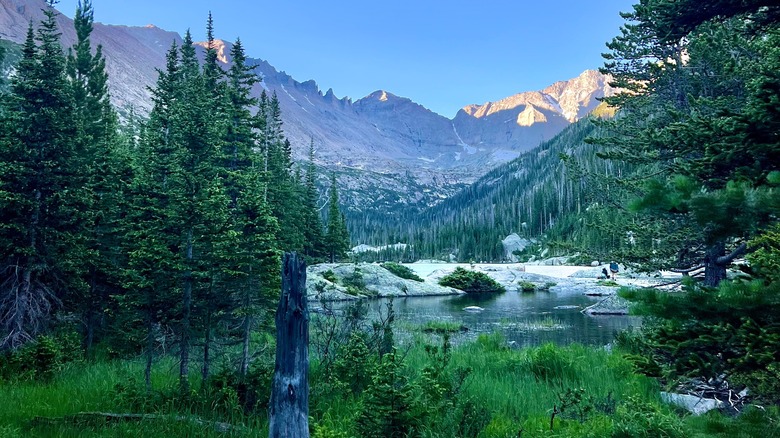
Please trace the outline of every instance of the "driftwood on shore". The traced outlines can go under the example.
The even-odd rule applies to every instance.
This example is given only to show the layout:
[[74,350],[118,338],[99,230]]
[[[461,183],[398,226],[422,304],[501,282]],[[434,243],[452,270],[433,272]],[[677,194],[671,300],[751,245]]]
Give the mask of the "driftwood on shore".
[[99,426],[103,426],[115,423],[119,423],[149,421],[165,421],[172,422],[187,423],[198,426],[210,428],[219,433],[225,433],[239,431],[244,429],[244,427],[232,425],[228,423],[202,420],[196,417],[154,414],[115,413],[103,412],[80,412],[75,414],[58,417],[47,417],[39,416],[30,421],[31,426],[60,426],[64,424],[70,424],[76,426],[83,426],[88,425]]

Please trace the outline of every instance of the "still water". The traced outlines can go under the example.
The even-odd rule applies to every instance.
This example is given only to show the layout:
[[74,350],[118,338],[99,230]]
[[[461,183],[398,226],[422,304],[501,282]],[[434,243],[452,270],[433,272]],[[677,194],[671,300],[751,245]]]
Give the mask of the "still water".
[[[555,292],[521,293],[511,290],[501,294],[428,297],[397,298],[393,300],[398,332],[410,331],[412,327],[425,324],[430,321],[444,321],[463,325],[469,330],[453,336],[453,342],[460,343],[475,339],[479,334],[501,332],[509,343],[514,342],[517,347],[540,345],[549,342],[562,345],[577,343],[592,345],[606,345],[612,341],[616,332],[641,324],[640,318],[628,316],[591,316],[580,313],[581,309],[597,302],[602,298],[583,296],[580,291],[567,292],[565,288],[554,288]],[[370,314],[376,316],[380,310],[386,311],[387,299],[369,301]],[[462,310],[469,306],[478,306],[485,310],[474,312]]]

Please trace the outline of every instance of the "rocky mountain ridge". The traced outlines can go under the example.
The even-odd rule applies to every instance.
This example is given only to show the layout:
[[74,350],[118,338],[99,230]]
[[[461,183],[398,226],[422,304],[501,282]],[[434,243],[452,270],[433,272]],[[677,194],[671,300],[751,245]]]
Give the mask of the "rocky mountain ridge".
[[[263,80],[253,91],[258,96],[262,90],[277,94],[283,113],[285,133],[291,141],[297,158],[306,158],[310,141],[314,140],[318,165],[338,172],[345,200],[356,209],[382,209],[398,206],[423,208],[451,195],[495,166],[508,161],[554,136],[571,123],[582,117],[598,104],[596,98],[612,93],[605,77],[594,71],[587,71],[572,80],[558,82],[543,90],[517,94],[495,102],[466,106],[451,120],[433,112],[407,98],[380,90],[353,102],[349,97],[337,98],[332,89],[323,92],[313,80],[300,82],[261,59],[249,58]],[[149,88],[156,82],[158,68],[163,68],[166,51],[174,44],[181,44],[181,35],[154,26],[134,27],[96,24],[93,34],[93,45],[101,44],[106,57],[112,100],[121,112],[149,113],[151,105]],[[29,21],[41,21],[44,0],[0,0],[0,38],[18,43],[23,42]],[[68,47],[76,40],[71,20],[61,14],[58,19],[63,36],[63,46]],[[217,48],[220,61],[228,68],[231,43],[219,39]],[[204,43],[197,43],[202,55]]]

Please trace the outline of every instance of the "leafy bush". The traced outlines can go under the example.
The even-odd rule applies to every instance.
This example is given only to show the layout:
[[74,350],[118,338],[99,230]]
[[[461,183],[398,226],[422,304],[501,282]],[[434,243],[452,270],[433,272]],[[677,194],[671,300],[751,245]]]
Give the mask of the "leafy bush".
[[468,271],[458,266],[455,271],[439,280],[439,284],[443,286],[456,288],[468,293],[490,293],[505,292],[506,290],[503,286],[485,274],[477,271]]
[[593,257],[586,254],[579,254],[568,258],[567,262],[572,265],[581,266],[590,266],[590,265],[594,259]]
[[534,283],[526,281],[521,281],[518,283],[518,287],[522,292],[527,293],[531,293],[536,291],[537,287]]
[[82,356],[77,333],[69,333],[56,336],[43,335],[16,351],[4,353],[0,357],[0,377],[7,379],[34,380],[48,381],[69,362],[79,360]]
[[353,272],[342,279],[342,284],[348,288],[353,287],[355,290],[363,292],[366,288],[366,284],[363,276],[361,271],[357,267]]
[[333,271],[329,269],[323,272],[322,273],[322,277],[332,283],[336,284],[338,283],[338,279]]
[[425,281],[414,272],[414,271],[407,267],[397,263],[393,262],[387,262],[380,265],[395,275],[401,278],[407,279],[419,282],[423,282]]

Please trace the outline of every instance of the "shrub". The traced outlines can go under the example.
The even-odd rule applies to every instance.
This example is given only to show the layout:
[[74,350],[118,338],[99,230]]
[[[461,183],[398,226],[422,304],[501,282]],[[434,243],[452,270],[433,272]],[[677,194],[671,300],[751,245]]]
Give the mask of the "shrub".
[[422,332],[427,333],[435,333],[440,334],[451,333],[464,332],[469,331],[467,327],[461,324],[455,322],[445,321],[429,321],[421,327]]
[[543,381],[562,380],[576,380],[577,376],[577,370],[574,361],[566,351],[552,344],[546,344],[538,348],[534,349],[528,351],[528,359],[527,366],[530,372],[538,379]]
[[759,236],[749,242],[749,247],[758,249],[746,256],[754,272],[759,276],[765,279],[768,283],[775,282],[780,282],[780,223],[766,230]]
[[338,279],[333,271],[329,269],[323,272],[322,273],[322,277],[332,283],[336,284],[338,283]]
[[527,293],[529,293],[534,292],[537,288],[537,286],[533,283],[526,281],[521,281],[518,283],[518,287],[522,292]]
[[414,272],[414,271],[407,267],[393,262],[387,262],[380,265],[395,275],[401,278],[407,279],[419,282],[423,282],[425,281]]
[[366,284],[361,271],[357,267],[353,272],[342,279],[342,284],[348,288],[352,287],[359,291],[364,291],[366,288]]
[[354,395],[359,395],[370,385],[374,367],[376,366],[375,361],[376,356],[371,354],[363,336],[358,332],[352,332],[346,345],[339,349],[333,364],[332,373],[331,377],[341,384],[336,387],[342,387],[347,389]]
[[627,402],[618,406],[614,419],[613,438],[655,438],[659,437],[670,438],[683,437],[687,436],[683,428],[681,420],[673,414],[662,412],[659,407],[643,401],[634,396],[630,396]]
[[74,333],[67,333],[56,336],[43,335],[14,352],[5,353],[0,358],[0,378],[17,379],[49,380],[69,362],[80,360],[82,353],[79,345],[78,336]]
[[477,271],[469,271],[459,267],[455,271],[439,280],[439,284],[443,286],[456,288],[468,293],[488,293],[505,292],[506,290],[503,286],[485,274]]
[[366,388],[363,402],[356,419],[356,429],[359,436],[370,438],[401,438],[407,436],[421,424],[423,424],[425,409],[416,396],[421,392],[421,388],[409,379],[405,371],[403,362],[393,351],[385,355],[373,374],[371,384]]
[[594,258],[586,254],[579,254],[568,258],[567,262],[572,265],[581,266],[589,266],[594,259]]

